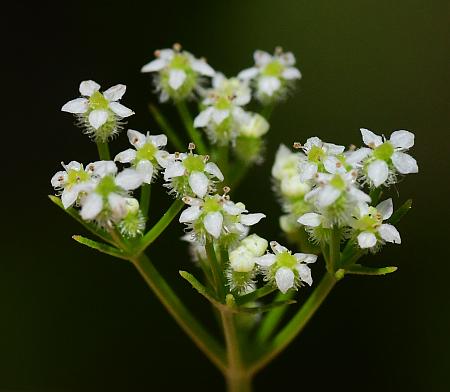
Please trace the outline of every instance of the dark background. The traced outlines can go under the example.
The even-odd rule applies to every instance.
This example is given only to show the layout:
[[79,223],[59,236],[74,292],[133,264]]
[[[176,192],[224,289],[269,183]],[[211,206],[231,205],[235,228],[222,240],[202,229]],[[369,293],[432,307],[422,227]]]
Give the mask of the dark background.
[[[412,196],[415,207],[399,226],[403,242],[401,246],[386,246],[382,253],[366,261],[373,265],[399,265],[399,272],[384,278],[349,278],[340,283],[298,340],[256,379],[257,390],[267,391],[279,388],[350,391],[447,391],[450,385],[449,196],[449,10],[449,1],[400,0],[396,1],[189,1],[143,2],[68,2],[28,5],[18,2],[3,18],[3,63],[10,67],[3,75],[2,86],[7,105],[3,107],[2,259],[0,269],[0,391],[174,390],[179,389],[205,391],[223,390],[221,375],[207,362],[166,313],[131,265],[99,254],[75,244],[70,235],[85,232],[45,197],[52,191],[49,181],[62,160],[95,161],[96,148],[73,124],[72,116],[59,111],[63,103],[76,97],[79,81],[93,78],[105,87],[124,82],[129,88],[122,102],[136,111],[128,126],[142,130],[158,130],[147,111],[146,102],[156,99],[150,90],[150,77],[138,73],[141,66],[152,59],[152,51],[179,42],[198,56],[206,56],[213,67],[231,75],[252,64],[252,51],[257,48],[272,51],[277,44],[295,53],[303,76],[295,96],[275,110],[269,135],[266,164],[257,168],[235,196],[255,211],[265,212],[269,217],[255,229],[264,237],[281,240],[277,227],[279,208],[270,189],[269,169],[279,142],[303,141],[313,135],[341,144],[360,143],[359,127],[365,127],[388,134],[395,129],[410,129],[417,135],[413,155],[419,160],[420,174],[408,176],[393,195],[396,204]],[[190,306],[201,307],[200,317],[208,317],[208,308],[177,275],[178,268],[194,270],[178,238],[182,231],[176,224],[150,250],[158,267]],[[170,199],[156,186],[151,211],[155,220],[163,212]],[[127,145],[124,134],[110,146],[115,154]]]

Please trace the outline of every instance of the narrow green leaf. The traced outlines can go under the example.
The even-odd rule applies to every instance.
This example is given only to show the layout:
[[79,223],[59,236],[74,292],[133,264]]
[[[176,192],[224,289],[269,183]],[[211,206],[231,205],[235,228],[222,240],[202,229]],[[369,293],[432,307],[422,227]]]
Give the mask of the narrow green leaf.
[[396,210],[388,220],[389,223],[394,225],[400,221],[409,211],[412,207],[412,199],[408,199],[403,205]]
[[375,275],[373,276],[381,275],[385,275],[396,271],[398,268],[394,266],[375,268],[364,266],[359,264],[355,264],[351,266],[345,271],[346,274],[367,275]]
[[276,287],[272,285],[266,285],[250,293],[237,297],[236,300],[237,305],[241,306],[249,302],[251,302],[268,295],[276,290]]
[[231,308],[230,312],[241,313],[249,313],[254,314],[266,312],[271,310],[275,308],[281,307],[287,305],[295,304],[298,301],[292,300],[287,300],[283,301],[275,301],[266,305],[253,307],[246,307],[240,306],[242,307]]
[[224,306],[221,304],[209,291],[206,287],[202,284],[191,274],[186,271],[184,271],[180,270],[179,273],[185,280],[189,282],[196,291],[204,297],[212,304],[216,307],[220,308]]
[[49,199],[56,205],[62,209],[62,210],[73,218],[83,226],[89,231],[100,238],[109,243],[115,245],[114,241],[110,235],[106,232],[100,229],[95,225],[91,223],[84,221],[79,214],[78,211],[72,208],[65,209],[59,197],[54,196],[52,195],[48,195]]
[[72,238],[76,241],[90,248],[98,250],[99,252],[107,254],[114,257],[126,260],[130,260],[129,259],[128,255],[121,250],[111,246],[91,240],[82,236],[78,235],[73,235]]

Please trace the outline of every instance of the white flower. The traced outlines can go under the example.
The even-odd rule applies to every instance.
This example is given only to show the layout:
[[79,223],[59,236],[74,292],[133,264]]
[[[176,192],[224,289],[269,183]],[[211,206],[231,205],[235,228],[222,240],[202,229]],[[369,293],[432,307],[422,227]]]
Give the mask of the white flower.
[[339,156],[345,151],[345,146],[337,145],[330,143],[326,143],[317,137],[312,137],[307,139],[306,143],[301,147],[305,153],[305,157],[302,157],[300,164],[300,181],[306,181],[310,180],[319,172],[325,172],[325,171],[333,173],[342,171],[335,170],[339,165],[334,161],[332,162],[328,159],[335,158],[338,156],[343,160],[343,156]]
[[129,238],[134,238],[142,235],[145,229],[146,220],[141,211],[139,207],[139,202],[134,198],[125,198],[125,208],[126,212],[119,222],[118,225],[120,231],[123,236]]
[[389,140],[384,137],[375,134],[370,130],[362,128],[361,132],[364,143],[372,150],[370,155],[364,161],[364,177],[369,180],[370,184],[377,187],[383,184],[391,184],[396,182],[395,177],[396,173],[405,174],[414,173],[418,173],[418,166],[416,160],[404,152],[410,149],[414,144],[414,134],[405,130],[398,130],[393,132]]
[[375,207],[368,206],[367,204],[360,204],[358,209],[359,215],[353,223],[353,228],[358,232],[357,239],[359,247],[364,249],[369,248],[375,250],[377,245],[386,242],[401,244],[401,239],[400,235],[395,226],[382,222],[390,218],[393,212],[393,204],[391,198],[380,203]]
[[123,163],[131,163],[135,170],[143,175],[145,183],[150,184],[159,166],[166,167],[168,163],[169,154],[165,151],[159,150],[167,144],[167,138],[164,134],[156,135],[151,135],[148,133],[145,135],[135,130],[129,129],[127,132],[128,139],[135,149],[128,149],[116,155],[114,160]]
[[76,161],[72,161],[68,164],[61,163],[65,170],[63,171],[59,171],[52,177],[51,182],[52,185],[56,190],[61,191],[61,200],[63,205],[66,209],[72,206],[78,199],[80,191],[76,185],[90,180],[91,176],[90,172],[85,170],[82,164]]
[[274,241],[270,243],[273,253],[268,253],[260,257],[256,258],[256,262],[261,268],[266,280],[276,285],[282,293],[286,293],[289,289],[298,287],[305,283],[311,286],[312,280],[311,271],[307,264],[313,263],[317,260],[317,256],[312,254],[297,253],[293,254],[286,248]]
[[238,74],[238,78],[248,81],[250,80],[254,81],[256,88],[256,97],[264,103],[267,103],[284,97],[288,89],[294,80],[302,78],[300,72],[295,66],[295,56],[290,52],[283,53],[282,48],[277,48],[273,56],[266,52],[260,50],[254,51],[254,59],[255,63],[254,67],[249,68],[242,71]]
[[216,239],[220,238],[226,240],[231,243],[246,236],[248,232],[248,227],[257,223],[266,216],[261,213],[248,214],[244,204],[231,202],[226,195],[222,196],[217,195],[207,196],[203,200],[194,198],[186,197],[183,200],[190,206],[182,212],[179,219],[180,223],[185,223],[199,242],[204,243],[207,236]]
[[198,89],[201,83],[201,76],[206,76],[210,77],[214,76],[215,72],[207,63],[205,60],[196,58],[187,51],[181,51],[181,45],[175,44],[173,49],[168,49],[156,50],[155,55],[156,59],[143,66],[141,72],[148,73],[156,73],[154,80],[156,89],[160,94],[160,101],[164,102],[171,98],[177,100],[184,99],[191,95],[194,90]]
[[100,85],[91,80],[81,82],[79,89],[82,96],[81,98],[77,98],[66,103],[60,110],[77,115],[79,125],[84,127],[87,134],[96,140],[105,142],[119,132],[123,128],[123,123],[121,120],[134,114],[133,111],[118,102],[122,97],[126,90],[126,86],[121,84],[111,87],[102,93],[100,93]]
[[92,173],[91,180],[77,185],[80,192],[84,192],[87,194],[80,200],[81,207],[80,215],[85,220],[92,220],[96,219],[99,223],[107,225],[111,221],[116,222],[123,218],[129,211],[129,195],[128,191],[136,189],[143,183],[143,177],[140,173],[133,169],[125,169],[117,174],[117,168],[113,161],[98,161],[88,165],[86,169]]
[[164,185],[179,197],[188,196],[192,196],[202,198],[210,192],[214,190],[214,178],[223,181],[224,177],[217,165],[212,162],[208,162],[208,157],[194,154],[191,152],[189,153],[173,154],[168,157],[165,165],[164,180],[168,182]]
[[275,157],[274,163],[272,167],[272,176],[276,179],[281,181],[283,178],[297,176],[299,175],[299,165],[301,160],[304,156],[304,154],[299,152],[293,152],[287,147],[283,144],[280,144]]

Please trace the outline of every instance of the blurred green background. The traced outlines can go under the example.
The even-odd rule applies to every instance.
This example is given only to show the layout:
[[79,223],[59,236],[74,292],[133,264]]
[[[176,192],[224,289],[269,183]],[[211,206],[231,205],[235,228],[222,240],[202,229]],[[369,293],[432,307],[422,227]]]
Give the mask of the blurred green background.
[[[393,192],[394,204],[413,197],[415,207],[399,226],[404,243],[385,247],[382,253],[365,261],[374,265],[398,265],[399,272],[384,278],[349,278],[340,283],[298,340],[255,380],[259,392],[282,388],[348,391],[446,391],[450,389],[450,334],[449,185],[449,112],[450,2],[437,0],[359,1],[232,1],[63,2],[56,5],[15,3],[5,19],[4,61],[11,67],[3,77],[4,97],[8,100],[4,123],[3,221],[0,278],[0,391],[153,391],[182,389],[203,391],[222,390],[222,377],[203,357],[169,317],[131,265],[82,248],[71,239],[72,234],[85,232],[45,198],[51,191],[50,178],[59,168],[59,161],[79,160],[86,163],[95,159],[96,147],[74,126],[72,117],[59,111],[62,104],[76,96],[79,81],[92,78],[106,87],[120,82],[129,86],[123,102],[137,112],[128,123],[134,129],[158,131],[147,110],[147,102],[157,100],[151,91],[150,78],[138,72],[141,66],[152,59],[153,50],[178,42],[198,56],[206,56],[213,67],[231,76],[252,63],[252,51],[257,48],[272,51],[277,44],[295,53],[303,77],[294,96],[275,110],[268,139],[266,163],[254,170],[236,196],[252,210],[269,215],[256,229],[264,237],[283,241],[276,226],[280,209],[271,190],[269,171],[279,142],[290,144],[314,135],[338,144],[360,144],[360,126],[389,134],[394,129],[409,129],[416,133],[415,155],[421,172],[407,177]],[[207,305],[178,277],[177,269],[195,270],[178,238],[183,230],[176,223],[149,251],[160,270],[182,296],[212,326]],[[155,220],[170,202],[162,187],[154,187],[151,211]],[[123,135],[111,144],[112,152],[121,151],[128,143]],[[174,112],[169,104],[165,106],[166,114]]]

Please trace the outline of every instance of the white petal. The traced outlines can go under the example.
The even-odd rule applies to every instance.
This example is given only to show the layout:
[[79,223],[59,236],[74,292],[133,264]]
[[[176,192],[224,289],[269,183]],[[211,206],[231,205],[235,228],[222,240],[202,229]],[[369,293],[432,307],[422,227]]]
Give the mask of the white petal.
[[206,215],[203,221],[204,226],[207,232],[215,238],[219,238],[222,229],[223,217],[221,213],[216,211],[217,212],[211,212]]
[[304,145],[304,149],[308,152],[313,146],[322,147],[323,143],[321,139],[317,137],[311,137],[307,139]]
[[295,276],[292,270],[286,267],[281,267],[276,271],[275,276],[276,283],[279,289],[282,293],[286,293],[288,290],[294,286],[294,278]]
[[66,171],[59,171],[52,177],[51,181],[51,185],[55,188],[59,188],[63,186],[67,181],[67,179],[68,175],[67,175]]
[[61,199],[63,205],[65,209],[69,208],[70,207],[74,204],[78,197],[78,193],[79,193],[76,187],[70,187],[72,188],[67,188],[62,192]]
[[201,210],[199,206],[193,206],[186,208],[181,214],[179,218],[179,222],[182,223],[189,223],[194,221],[199,218],[201,214]]
[[408,131],[404,130],[397,130],[399,131],[395,131],[391,134],[390,141],[395,148],[405,149],[405,150],[410,148],[414,145],[414,141],[415,135],[412,133]]
[[80,163],[76,161],[70,161],[67,165],[63,164],[64,168],[68,171],[70,170],[74,170],[79,171],[83,169],[83,165]]
[[115,181],[118,186],[126,190],[133,190],[137,188],[142,185],[143,179],[142,174],[133,169],[127,168],[129,169],[125,169],[116,176]]
[[143,134],[135,130],[131,129],[127,130],[127,134],[129,141],[134,147],[138,149],[143,147],[146,141],[146,136]]
[[304,182],[309,180],[313,178],[317,172],[318,168],[317,164],[309,162],[301,162],[299,166],[300,174],[300,181]]
[[169,75],[169,85],[172,89],[177,90],[182,86],[186,78],[186,74],[183,70],[177,69],[171,69]]
[[343,153],[345,149],[345,146],[338,145],[331,143],[323,143],[323,147],[328,154],[336,155],[339,154]]
[[240,222],[244,225],[249,226],[253,225],[257,223],[262,219],[266,217],[266,215],[261,213],[255,213],[251,214],[242,214],[240,218]]
[[298,218],[297,222],[303,225],[312,227],[316,227],[321,225],[322,221],[322,217],[320,214],[314,213],[306,213]]
[[351,187],[349,191],[349,196],[355,201],[359,203],[370,203],[371,199],[370,196],[365,193],[359,189],[355,187]]
[[208,108],[202,111],[195,117],[194,122],[194,127],[197,128],[205,127],[209,122],[211,118],[211,116],[214,110],[212,107],[208,107]]
[[363,140],[364,143],[368,146],[372,148],[374,148],[382,144],[384,142],[383,141],[382,137],[377,135],[371,131],[367,129],[361,128],[360,130]]
[[378,228],[378,232],[383,240],[397,244],[401,244],[401,239],[400,235],[398,231],[393,225],[387,224],[383,224]]
[[164,134],[160,134],[158,135],[149,135],[148,137],[151,141],[156,147],[163,147],[167,145],[167,136]]
[[276,255],[269,253],[257,258],[256,258],[255,262],[262,267],[268,267],[275,263],[276,257]]
[[130,116],[134,114],[134,112],[130,109],[123,105],[117,102],[110,102],[109,104],[109,108],[118,116],[122,118],[125,118]]
[[346,162],[351,165],[354,165],[361,162],[363,160],[370,154],[372,150],[369,148],[360,148],[360,149],[347,153],[346,158]]
[[208,173],[212,175],[221,181],[225,180],[224,179],[224,177],[218,166],[213,162],[209,162],[205,165],[205,169],[204,170]]
[[237,76],[240,79],[247,80],[252,79],[259,74],[259,72],[258,68],[254,67],[250,68],[248,68],[241,71]]
[[377,241],[377,240],[376,236],[372,233],[368,232],[363,232],[359,234],[357,238],[359,246],[363,249],[370,248],[376,245]]
[[177,161],[168,165],[164,172],[164,178],[166,181],[173,177],[178,177],[184,175],[185,171],[184,165],[181,162]]
[[391,216],[393,212],[393,203],[391,198],[388,199],[383,201],[376,206],[377,211],[382,215],[383,219],[384,220],[389,219]]
[[101,196],[94,192],[89,194],[84,198],[82,207],[80,213],[81,217],[85,220],[92,220],[102,211],[103,207],[103,200]]
[[333,174],[338,173],[343,173],[347,171],[341,161],[334,156],[327,156],[323,163],[325,168],[328,172]]
[[317,202],[318,206],[323,208],[328,206],[335,202],[339,197],[341,195],[341,191],[330,185],[326,185],[318,194]]
[[108,203],[111,210],[115,219],[120,219],[126,215],[127,210],[127,206],[126,199],[123,197],[115,193],[110,193],[108,196]]
[[152,180],[154,167],[153,168],[153,164],[150,161],[146,160],[140,160],[136,166],[136,171],[141,174],[144,183],[150,184]]
[[299,262],[302,262],[307,264],[314,263],[317,261],[318,256],[313,254],[299,253],[295,253],[294,256]]
[[367,169],[368,175],[368,176],[372,181],[373,182],[375,187],[377,187],[384,183],[387,180],[389,172],[388,166],[386,162],[381,160],[376,160],[370,164]]
[[296,267],[297,270],[299,274],[300,279],[304,282],[311,286],[313,282],[311,271],[311,270],[307,265],[303,264],[298,264]]
[[70,101],[63,105],[61,109],[61,111],[77,114],[81,114],[86,112],[87,111],[89,107],[89,103],[87,99],[85,98],[77,98]]
[[215,73],[214,69],[208,64],[204,61],[203,60],[193,59],[195,60],[191,60],[191,66],[193,70],[202,75],[213,77]]
[[408,154],[400,152],[394,152],[394,153],[391,158],[394,165],[398,171],[399,173],[404,174],[417,173],[418,171],[418,166],[416,160]]
[[262,66],[267,64],[272,61],[273,57],[273,56],[266,52],[261,50],[255,50],[253,57],[255,62],[258,66]]
[[198,197],[203,198],[206,194],[208,190],[209,178],[202,172],[195,171],[190,174],[189,179],[189,184],[192,190]]
[[88,119],[90,124],[94,129],[98,129],[99,128],[106,123],[106,122],[108,118],[108,111],[104,110],[93,110],[89,115]]
[[79,90],[81,94],[81,95],[90,97],[92,94],[100,89],[100,85],[95,82],[91,80],[86,80],[88,81],[83,81],[80,83]]
[[158,58],[148,63],[141,68],[141,72],[145,73],[148,72],[153,72],[161,70],[165,67],[167,63],[164,59]]
[[103,95],[107,100],[112,101],[116,101],[120,100],[126,91],[126,85],[121,84],[117,84],[117,85],[111,87],[105,91],[104,90]]
[[269,96],[271,96],[280,88],[281,84],[280,80],[276,77],[270,76],[264,76],[259,79],[258,85],[258,89],[265,94]]
[[284,79],[289,80],[299,79],[301,78],[301,74],[299,70],[297,68],[293,67],[288,67],[283,71],[282,76]]
[[161,167],[166,168],[169,164],[171,162],[170,155],[167,151],[162,151],[160,150],[155,153],[155,157],[158,163]]
[[121,152],[115,156],[114,161],[117,161],[123,163],[129,163],[133,161],[135,159],[136,155],[136,150],[130,148],[126,150]]
[[245,210],[242,209],[240,205],[236,205],[236,204],[230,201],[225,201],[223,204],[223,209],[227,214],[235,216],[236,215],[238,215],[245,211]]
[[97,161],[87,165],[86,170],[90,172],[94,175],[102,178],[104,176],[117,173],[117,167],[115,163],[111,161]]
[[271,241],[270,244],[270,246],[272,250],[275,254],[283,253],[284,252],[288,252],[288,249],[277,242],[275,241]]
[[218,125],[219,125],[228,117],[230,113],[229,110],[224,110],[214,109],[212,113],[212,118],[214,122]]

